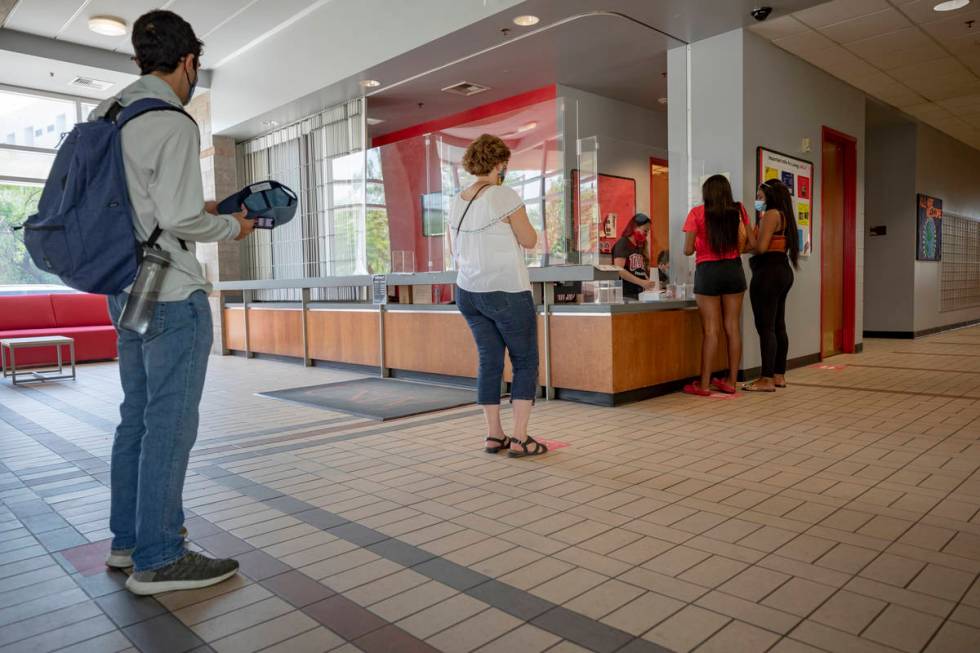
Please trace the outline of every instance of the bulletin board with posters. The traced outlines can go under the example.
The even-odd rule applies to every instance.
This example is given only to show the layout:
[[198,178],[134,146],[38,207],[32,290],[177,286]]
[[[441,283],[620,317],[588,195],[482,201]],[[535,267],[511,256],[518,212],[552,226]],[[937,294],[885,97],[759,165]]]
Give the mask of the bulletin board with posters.
[[773,179],[781,180],[789,189],[794,205],[800,241],[800,256],[808,256],[812,253],[813,231],[813,215],[812,186],[814,165],[810,162],[759,146],[758,151],[758,184]]

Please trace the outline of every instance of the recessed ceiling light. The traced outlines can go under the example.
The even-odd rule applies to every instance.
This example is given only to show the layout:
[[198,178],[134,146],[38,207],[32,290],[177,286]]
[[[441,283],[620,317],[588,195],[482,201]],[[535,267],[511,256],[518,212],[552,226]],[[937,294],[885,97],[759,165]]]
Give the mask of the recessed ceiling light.
[[88,26],[91,31],[101,35],[110,36],[121,36],[127,34],[127,24],[123,19],[112,16],[96,16],[88,18]]
[[371,79],[363,80],[359,82],[362,87],[367,88],[375,88],[380,86],[381,82],[377,80]]
[[532,15],[522,15],[514,18],[513,23],[519,26],[526,27],[535,25],[540,22],[539,17]]
[[661,97],[657,99],[658,103],[662,105],[666,105],[668,102],[668,98],[666,97]]
[[958,10],[970,4],[970,0],[948,0],[934,5],[934,11],[941,12],[946,12]]

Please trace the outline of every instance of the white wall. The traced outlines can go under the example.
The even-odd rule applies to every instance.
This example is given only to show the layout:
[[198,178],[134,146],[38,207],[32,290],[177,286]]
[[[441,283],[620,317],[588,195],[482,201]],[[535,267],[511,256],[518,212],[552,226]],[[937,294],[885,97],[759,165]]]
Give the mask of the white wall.
[[[927,125],[918,124],[915,191],[942,199],[944,211],[980,219],[980,152]],[[920,332],[948,325],[980,320],[980,307],[940,313],[940,285],[941,263],[914,261],[915,287],[914,330]],[[915,232],[914,228],[909,251],[910,260],[914,260]],[[915,225],[914,202],[907,215],[909,224]]]
[[[698,185],[701,174],[730,173],[735,199],[751,204],[756,193],[756,147],[763,146],[812,161],[815,167],[813,185],[814,242],[813,255],[802,260],[787,307],[787,325],[790,336],[790,359],[819,354],[820,348],[821,160],[822,129],[823,125],[857,138],[857,233],[864,232],[864,177],[865,97],[861,92],[749,32],[737,30],[690,45],[692,133],[691,137],[692,183]],[[686,88],[677,78],[686,75],[687,58],[680,49],[668,53],[668,79],[673,81],[670,86],[670,147],[672,164],[686,165],[685,100],[674,94]],[[743,369],[758,367],[761,362],[750,302],[746,294],[743,316]],[[671,193],[672,242],[676,248],[684,241],[680,229],[687,210],[688,198],[676,195],[676,180]],[[857,238],[856,339],[860,343],[863,326],[863,238]],[[802,138],[810,138],[813,152],[801,152]]]
[[[760,145],[814,162],[813,201],[813,255],[803,259],[787,304],[787,328],[790,338],[790,359],[820,353],[821,338],[820,325],[821,255],[822,127],[827,126],[857,139],[856,258],[855,341],[862,342],[863,320],[864,237],[865,211],[865,97],[863,93],[750,32],[741,32],[744,36],[744,133],[742,198],[752,201],[756,188],[756,147]],[[746,296],[743,328],[745,332],[743,369],[760,365],[759,344],[752,317],[750,303]],[[812,144],[812,152],[801,152],[802,138],[809,138]]]
[[[914,263],[916,228],[914,216],[916,187],[915,168],[917,130],[915,122],[894,109],[875,104],[868,104],[866,168],[866,212],[864,284],[864,331],[871,332],[914,333],[915,268]],[[870,236],[870,228],[883,225],[888,231],[884,236]]]
[[[262,42],[260,47],[254,47],[216,69],[212,80],[214,131],[219,134],[243,122],[321,90],[347,78],[517,4],[520,0],[461,1],[457,0],[413,0],[409,2],[393,2],[389,0],[320,0],[312,11]],[[297,119],[326,107],[301,106],[288,118]],[[358,92],[355,84],[350,96]]]

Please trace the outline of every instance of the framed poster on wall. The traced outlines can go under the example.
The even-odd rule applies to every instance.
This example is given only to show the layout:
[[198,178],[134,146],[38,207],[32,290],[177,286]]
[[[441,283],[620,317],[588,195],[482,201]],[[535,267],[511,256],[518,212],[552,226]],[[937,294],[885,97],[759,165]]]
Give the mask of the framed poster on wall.
[[[636,179],[610,175],[599,173],[595,181],[598,203],[599,219],[598,232],[585,241],[594,246],[597,239],[600,254],[609,254],[621,234],[636,212]],[[579,234],[579,185],[580,177],[578,169],[572,169],[571,177],[573,225],[574,233]],[[577,248],[580,252],[587,248],[585,242],[577,241]]]
[[813,231],[813,203],[812,199],[813,163],[760,146],[757,148],[758,158],[757,185],[765,181],[775,179],[783,182],[788,188],[793,201],[796,214],[801,256],[808,256],[812,253]]
[[923,194],[917,194],[917,223],[916,260],[923,261],[940,261],[942,257],[942,231],[943,203],[942,199],[936,198]]

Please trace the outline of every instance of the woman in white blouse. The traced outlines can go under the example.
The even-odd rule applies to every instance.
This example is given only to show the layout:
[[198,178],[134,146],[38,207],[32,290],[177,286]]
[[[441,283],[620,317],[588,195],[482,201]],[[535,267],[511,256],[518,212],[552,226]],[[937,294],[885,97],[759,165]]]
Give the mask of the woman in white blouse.
[[[483,408],[488,428],[485,450],[490,454],[507,450],[511,458],[544,454],[548,449],[528,435],[528,423],[538,384],[537,318],[523,250],[536,246],[537,234],[530,223],[521,197],[513,189],[502,186],[511,152],[500,138],[485,134],[470,144],[463,158],[463,167],[478,179],[455,198],[450,215],[451,241],[457,268],[457,303],[471,330],[479,353],[478,402]],[[514,417],[513,437],[505,436],[500,417],[500,390],[504,366],[504,348],[509,352],[513,370],[511,393]]]

